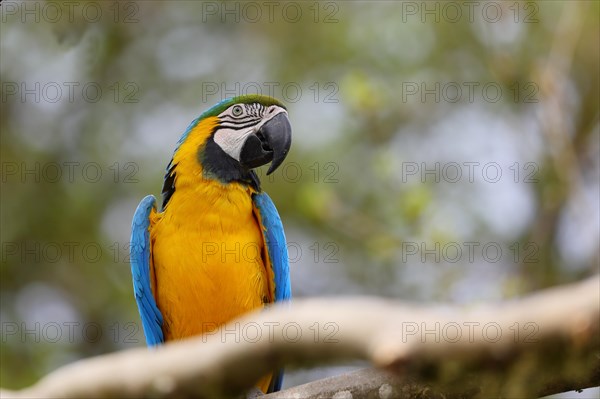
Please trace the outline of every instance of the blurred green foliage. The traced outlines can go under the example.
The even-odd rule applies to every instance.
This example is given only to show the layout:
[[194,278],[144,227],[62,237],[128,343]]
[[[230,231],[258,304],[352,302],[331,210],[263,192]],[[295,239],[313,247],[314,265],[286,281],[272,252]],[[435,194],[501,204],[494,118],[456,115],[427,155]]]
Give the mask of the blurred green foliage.
[[[255,91],[274,95],[288,104],[294,132],[294,143],[287,163],[270,178],[261,170],[263,185],[278,206],[291,244],[294,296],[370,294],[421,301],[468,302],[495,300],[582,278],[597,270],[599,230],[599,3],[580,1],[470,3],[361,1],[342,2],[8,2],[0,4],[1,130],[1,318],[2,328],[0,386],[7,388],[23,387],[66,362],[144,343],[131,288],[127,251],[130,220],[138,201],[148,193],[159,195],[164,171],[179,136],[196,115],[225,97]],[[503,176],[498,182],[488,182],[482,168],[496,162]],[[499,260],[481,250],[488,242],[503,249]],[[471,260],[466,243],[479,243]],[[467,173],[478,162],[472,181]],[[455,180],[456,164],[463,176]],[[456,248],[463,252],[455,261]]]

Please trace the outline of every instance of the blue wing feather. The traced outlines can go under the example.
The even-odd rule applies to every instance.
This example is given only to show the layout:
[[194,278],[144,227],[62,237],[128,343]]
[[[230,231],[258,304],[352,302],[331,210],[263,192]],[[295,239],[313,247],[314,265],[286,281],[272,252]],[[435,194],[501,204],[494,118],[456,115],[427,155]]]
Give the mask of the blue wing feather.
[[[289,269],[289,261],[286,240],[281,220],[276,208],[270,197],[265,192],[253,194],[253,202],[259,214],[263,231],[263,237],[265,241],[270,262],[274,272],[275,294],[275,301],[278,302],[290,300],[292,296]],[[280,390],[283,382],[283,370],[278,370],[273,376],[268,392],[275,392]]]
[[132,223],[132,230],[130,244],[130,260],[133,283],[134,293],[141,319],[146,340],[148,346],[152,346],[160,344],[164,342],[164,338],[162,330],[163,318],[161,313],[157,306],[155,299],[152,292],[150,278],[150,250],[151,252],[149,227],[150,223],[149,218],[150,213],[155,206],[155,199],[151,194],[142,199],[135,212]]
[[271,265],[273,269],[275,282],[275,301],[277,302],[292,299],[289,269],[289,263],[286,240],[281,220],[276,208],[270,197],[265,192],[253,194],[253,202],[258,211],[261,218],[261,223],[263,227],[263,236],[266,244]]

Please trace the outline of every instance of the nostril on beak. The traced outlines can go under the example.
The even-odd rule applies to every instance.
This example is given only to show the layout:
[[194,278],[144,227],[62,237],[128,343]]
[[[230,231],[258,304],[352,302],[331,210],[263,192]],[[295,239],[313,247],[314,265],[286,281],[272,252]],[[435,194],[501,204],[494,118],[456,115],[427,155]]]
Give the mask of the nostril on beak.
[[261,144],[261,148],[265,151],[272,151],[266,139],[261,131],[258,131],[256,134],[257,138],[260,140]]

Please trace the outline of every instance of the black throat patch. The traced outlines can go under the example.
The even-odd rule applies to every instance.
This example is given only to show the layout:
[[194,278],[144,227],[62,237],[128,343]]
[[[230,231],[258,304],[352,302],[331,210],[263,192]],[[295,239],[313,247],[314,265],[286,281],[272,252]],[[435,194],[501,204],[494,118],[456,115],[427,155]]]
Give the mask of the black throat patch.
[[256,191],[260,191],[260,181],[255,172],[244,167],[237,161],[224,152],[220,146],[215,143],[213,135],[207,141],[204,147],[199,150],[198,155],[199,162],[201,163],[205,177],[212,178],[219,181],[224,184],[236,182],[252,186]]

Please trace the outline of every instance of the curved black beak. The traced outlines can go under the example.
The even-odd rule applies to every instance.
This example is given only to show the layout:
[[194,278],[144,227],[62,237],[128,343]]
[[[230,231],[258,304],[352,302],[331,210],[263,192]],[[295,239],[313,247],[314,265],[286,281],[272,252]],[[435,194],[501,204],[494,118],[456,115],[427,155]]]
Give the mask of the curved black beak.
[[270,174],[278,168],[284,160],[288,153],[291,145],[291,126],[286,113],[279,113],[274,117],[263,125],[258,131],[248,137],[244,143],[240,155],[240,163],[248,168],[255,168],[266,164],[272,162],[267,174]]

